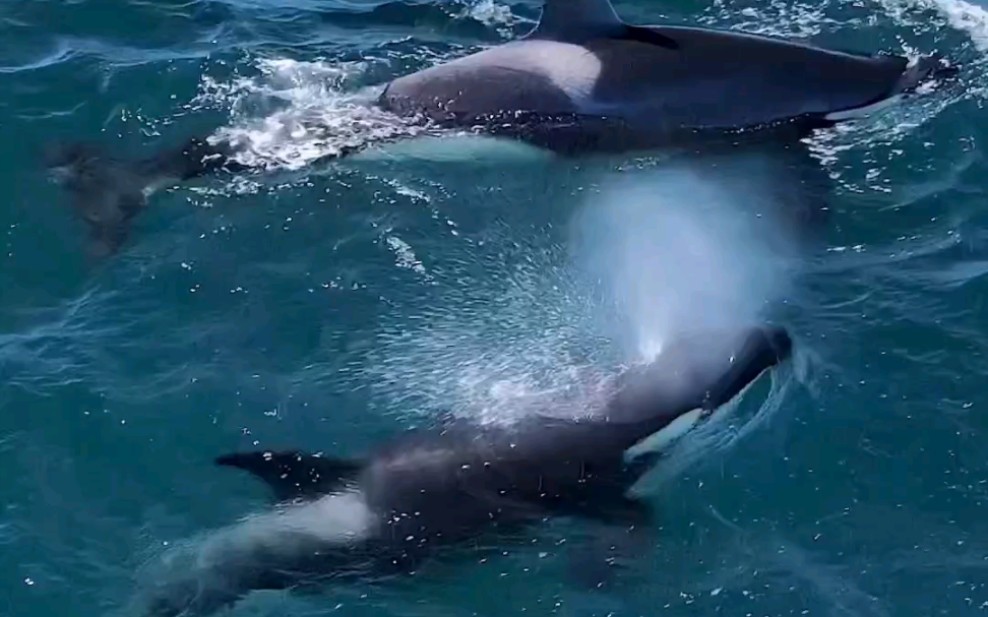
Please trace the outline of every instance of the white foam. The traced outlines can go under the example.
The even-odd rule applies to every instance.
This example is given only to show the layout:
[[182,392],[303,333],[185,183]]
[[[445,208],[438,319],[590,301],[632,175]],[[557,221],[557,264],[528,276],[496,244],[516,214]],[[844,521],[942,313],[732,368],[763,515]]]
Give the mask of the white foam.
[[250,78],[238,78],[226,83],[204,77],[200,92],[192,103],[194,107],[217,106],[231,110],[232,122],[216,131],[209,139],[213,142],[222,141],[231,143],[240,150],[236,158],[240,163],[260,168],[301,169],[316,161],[336,156],[351,149],[396,138],[426,133],[428,128],[407,118],[400,118],[373,105],[377,88],[348,91],[348,83],[367,69],[363,63],[302,62],[288,59],[262,59],[256,64],[261,75]]
[[827,27],[844,25],[842,23],[827,16],[828,2],[805,3],[788,0],[765,0],[754,5],[739,7],[732,2],[723,0],[716,0],[706,5],[706,15],[701,16],[699,20],[702,24],[765,35],[792,38],[809,38],[820,34]]
[[417,257],[409,244],[395,235],[389,235],[386,239],[387,244],[395,254],[396,258],[396,265],[399,267],[409,269],[426,278],[428,274],[422,263]]
[[459,17],[470,17],[492,27],[496,27],[502,36],[508,36],[512,34],[510,27],[516,24],[531,21],[517,16],[511,11],[511,7],[491,0],[480,0],[464,8]]
[[963,0],[879,0],[883,7],[894,15],[901,15],[905,9],[929,8],[941,14],[952,28],[967,34],[978,51],[982,53],[988,52],[988,10],[982,7]]
[[[440,131],[417,118],[402,117],[379,108],[375,103],[381,89],[380,85],[353,90],[348,84],[359,80],[368,67],[362,62],[346,63],[308,62],[276,58],[257,60],[258,76],[221,81],[205,76],[199,92],[190,105],[194,109],[217,108],[230,110],[231,122],[214,132],[208,141],[231,143],[237,150],[236,161],[255,168],[298,170],[352,151],[349,161],[376,161],[401,157],[436,162],[482,162],[486,164],[514,161],[544,160],[550,155],[542,150],[516,141],[462,132]],[[561,50],[537,44],[530,49],[542,65],[545,76],[576,96],[592,87],[600,66],[594,58],[573,64],[577,54],[586,56],[585,49],[570,45],[564,58],[557,57]],[[517,54],[509,51],[503,59],[512,68],[518,60]],[[453,62],[473,62],[468,57]]]

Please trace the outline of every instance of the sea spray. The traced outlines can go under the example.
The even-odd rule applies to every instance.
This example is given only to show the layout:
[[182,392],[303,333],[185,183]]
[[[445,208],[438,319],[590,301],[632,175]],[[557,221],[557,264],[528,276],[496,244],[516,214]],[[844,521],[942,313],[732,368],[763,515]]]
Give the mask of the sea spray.
[[[671,162],[606,184],[599,193],[585,200],[573,220],[573,260],[579,274],[598,297],[598,329],[617,342],[627,363],[649,362],[662,353],[664,344],[677,337],[707,330],[728,330],[771,320],[772,309],[793,291],[799,269],[799,245],[786,210],[803,204],[778,201],[780,185],[788,181],[784,169],[765,164],[765,159],[740,155],[712,166],[701,160]],[[769,375],[768,393],[755,399],[741,394],[669,448],[670,456],[635,488],[645,493],[678,476],[686,467],[727,447],[775,415],[792,380],[792,371],[783,366]]]
[[765,204],[769,193],[751,189],[752,176],[747,176],[745,191],[723,180],[729,175],[719,172],[716,176],[686,162],[637,173],[631,178],[609,183],[598,195],[585,201],[574,220],[574,259],[584,280],[600,294],[602,327],[620,341],[626,354],[635,360],[648,360],[660,353],[664,341],[678,332],[735,327],[766,319],[766,310],[789,289],[793,270],[782,228],[770,213],[778,210]]

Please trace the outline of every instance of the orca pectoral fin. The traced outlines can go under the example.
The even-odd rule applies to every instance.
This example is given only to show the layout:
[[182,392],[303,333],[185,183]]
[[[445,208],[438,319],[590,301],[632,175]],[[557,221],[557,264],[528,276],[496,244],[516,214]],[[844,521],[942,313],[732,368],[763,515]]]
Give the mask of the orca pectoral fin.
[[238,468],[249,472],[267,484],[277,500],[287,500],[301,497],[304,498],[327,493],[341,488],[359,474],[363,467],[361,462],[292,451],[273,452],[267,451],[234,453],[218,457],[214,462],[218,465]]

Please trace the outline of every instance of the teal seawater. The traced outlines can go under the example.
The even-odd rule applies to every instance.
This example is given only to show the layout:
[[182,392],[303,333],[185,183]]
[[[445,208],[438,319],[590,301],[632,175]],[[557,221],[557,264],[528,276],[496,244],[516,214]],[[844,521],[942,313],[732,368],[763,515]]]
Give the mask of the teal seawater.
[[[291,135],[296,122],[317,113],[350,127],[347,92],[524,33],[538,14],[538,2],[327,0],[7,0],[0,10],[0,354],[0,615],[23,617],[118,614],[132,593],[135,573],[172,545],[264,506],[266,494],[247,477],[212,467],[212,457],[241,447],[289,447],[354,453],[446,409],[479,414],[510,407],[511,392],[561,382],[586,363],[605,366],[620,355],[574,270],[573,223],[582,204],[612,176],[644,173],[658,164],[649,156],[610,157],[602,161],[431,161],[403,155],[310,168],[304,158],[334,147],[317,137]],[[663,528],[659,543],[610,592],[587,594],[566,586],[564,555],[553,546],[508,553],[501,561],[469,562],[382,590],[350,585],[313,597],[258,593],[235,609],[237,615],[801,615],[975,615],[988,609],[988,488],[985,300],[988,289],[988,115],[984,110],[988,11],[963,0],[623,2],[615,6],[631,22],[679,21],[801,36],[835,46],[900,52],[941,50],[965,63],[964,92],[934,95],[817,141],[839,188],[824,252],[813,257],[778,312],[802,347],[795,380],[765,413],[754,399],[715,449],[702,450],[655,491]],[[38,162],[40,145],[58,139],[94,139],[134,155],[220,126],[243,132],[281,158],[282,169],[260,176],[206,180],[156,194],[124,251],[108,261],[86,259],[83,230]]]

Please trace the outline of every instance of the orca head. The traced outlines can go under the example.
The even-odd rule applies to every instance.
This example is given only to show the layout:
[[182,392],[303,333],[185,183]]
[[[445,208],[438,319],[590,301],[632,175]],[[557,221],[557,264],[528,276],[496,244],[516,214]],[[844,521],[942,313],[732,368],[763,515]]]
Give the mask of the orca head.
[[767,370],[785,361],[791,356],[793,344],[789,333],[783,327],[759,326],[702,331],[681,336],[666,346],[655,360],[648,364],[631,369],[621,378],[617,392],[607,410],[609,420],[624,423],[646,423],[657,431],[681,417],[694,412],[693,424],[701,416],[731,401]]

